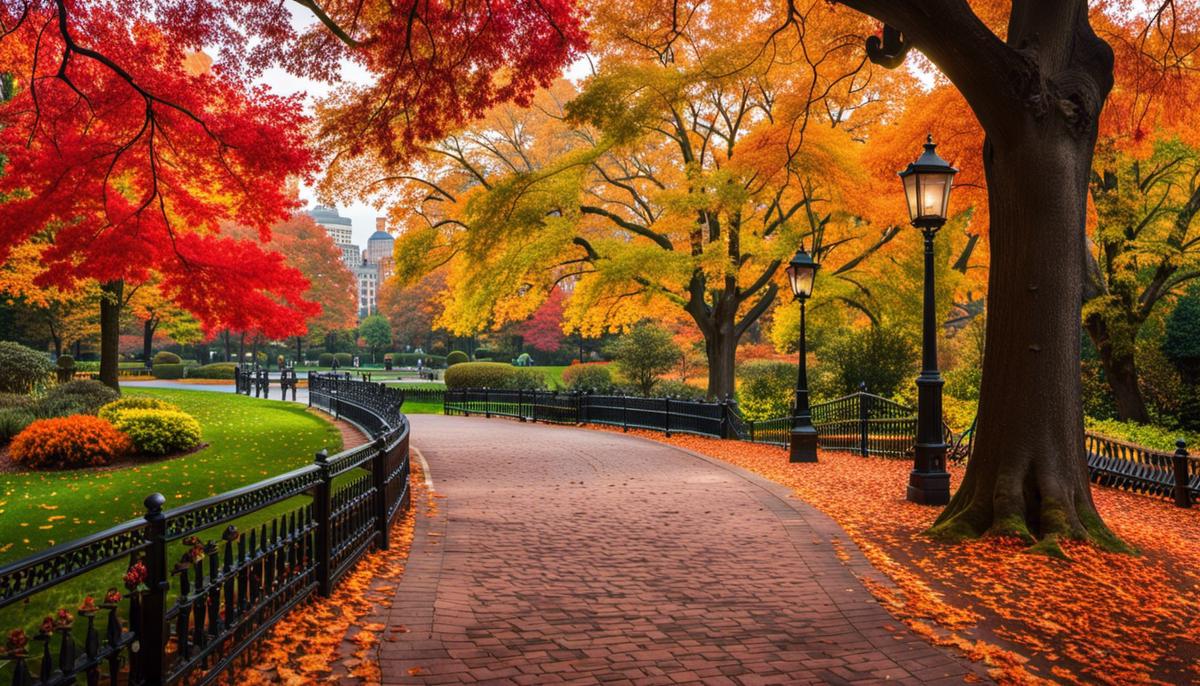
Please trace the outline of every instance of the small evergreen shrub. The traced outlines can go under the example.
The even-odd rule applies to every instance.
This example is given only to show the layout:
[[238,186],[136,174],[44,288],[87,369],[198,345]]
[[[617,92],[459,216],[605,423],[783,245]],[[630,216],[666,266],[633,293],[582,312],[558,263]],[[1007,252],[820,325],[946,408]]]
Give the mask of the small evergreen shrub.
[[469,359],[466,353],[458,350],[450,352],[446,357],[446,365],[450,367],[455,365],[469,362]]
[[157,363],[152,368],[152,374],[155,378],[169,380],[185,378],[184,377],[187,370],[187,366],[183,364]]
[[129,437],[115,429],[109,422],[89,415],[78,415],[69,417],[39,420],[32,423],[12,440],[9,453],[11,458],[16,464],[33,469],[63,469],[84,467],[103,466],[133,450]]
[[46,419],[76,415],[91,414],[85,404],[76,398],[67,397],[51,398],[40,398],[29,409],[37,419]]
[[59,369],[75,369],[75,362],[73,357],[69,355],[62,355],[57,358],[56,365]]
[[52,387],[45,397],[45,401],[68,401],[79,405],[84,413],[94,414],[104,405],[116,400],[120,397],[118,392],[98,381],[86,380],[75,380]]
[[507,388],[518,370],[511,365],[503,363],[489,362],[464,362],[449,367],[445,372],[444,381],[447,387],[451,389],[466,388],[491,388],[496,389]]
[[15,408],[0,409],[0,444],[6,443],[11,440],[37,419],[29,409]]
[[32,396],[14,393],[0,392],[0,409],[15,408],[28,409],[32,407],[36,401]]
[[334,353],[334,357],[338,363],[339,367],[344,368],[352,366],[353,356],[349,353],[344,352]]
[[653,394],[657,397],[669,397],[673,399],[677,399],[693,401],[701,401],[706,398],[706,394],[704,390],[677,380],[659,380],[653,387]]
[[235,363],[228,362],[220,362],[196,367],[188,368],[185,375],[189,378],[208,379],[230,380],[234,379],[237,366]]
[[176,410],[148,409],[129,409],[117,413],[116,418],[113,424],[117,430],[127,435],[138,452],[150,455],[164,455],[179,452],[193,448],[199,444],[201,439],[201,428],[198,422],[189,414]]
[[182,360],[180,356],[174,353],[167,351],[161,351],[153,356],[153,366],[157,366],[160,364],[182,364]]
[[602,363],[574,364],[563,371],[563,380],[568,389],[575,391],[590,391],[603,394],[611,393],[614,388],[612,374],[606,364]]
[[55,368],[46,355],[38,351],[11,341],[0,341],[0,392],[8,393],[29,394],[47,382]]
[[121,412],[131,410],[162,410],[180,412],[180,408],[172,403],[156,398],[144,396],[127,396],[105,405],[98,411],[97,416],[113,423]]
[[333,353],[324,352],[319,355],[318,362],[318,367],[323,368],[331,368],[335,359]]
[[797,380],[797,365],[788,363],[763,360],[757,360],[743,363],[738,371],[738,384],[737,393],[739,409],[746,419],[758,421],[786,416],[790,416]]
[[651,323],[642,323],[623,335],[613,343],[606,347],[607,354],[614,358],[617,369],[623,378],[632,384],[638,394],[648,397],[653,395],[654,385],[658,382],[658,378],[673,368],[680,359],[682,352],[668,331]]
[[545,390],[546,386],[546,382],[545,375],[539,371],[530,369],[514,369],[504,388],[515,390]]

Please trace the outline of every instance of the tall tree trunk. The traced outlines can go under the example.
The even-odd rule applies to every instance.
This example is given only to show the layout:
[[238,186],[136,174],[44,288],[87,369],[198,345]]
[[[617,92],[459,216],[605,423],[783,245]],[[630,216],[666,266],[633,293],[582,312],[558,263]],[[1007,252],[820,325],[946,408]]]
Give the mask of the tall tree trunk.
[[155,332],[157,325],[157,321],[155,317],[151,317],[144,320],[143,341],[143,350],[142,359],[148,367],[151,363],[152,345]]
[[118,371],[119,361],[120,316],[123,300],[123,281],[118,280],[103,283],[101,287],[100,310],[100,364],[99,381],[119,391]]
[[1108,385],[1112,391],[1118,415],[1121,420],[1149,423],[1150,417],[1139,387],[1135,356],[1135,345],[1133,340],[1114,340],[1116,337],[1100,314],[1095,314],[1087,318],[1085,327],[1098,352]]
[[303,336],[296,336],[296,366],[303,364]]
[[226,328],[221,335],[223,340],[224,356],[224,362],[229,363],[231,360],[231,332]]
[[708,381],[707,394],[709,398],[719,400],[733,395],[735,388],[735,368],[738,340],[732,320],[718,323],[711,335],[706,336],[705,341],[706,355],[708,363]]

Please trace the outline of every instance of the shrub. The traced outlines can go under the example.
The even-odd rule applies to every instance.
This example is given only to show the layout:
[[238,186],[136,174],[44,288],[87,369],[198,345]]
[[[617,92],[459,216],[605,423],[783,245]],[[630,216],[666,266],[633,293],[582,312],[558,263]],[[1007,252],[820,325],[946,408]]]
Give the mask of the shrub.
[[165,379],[170,380],[183,378],[187,370],[187,366],[182,364],[156,363],[152,368],[152,375],[158,379]]
[[573,365],[563,371],[563,380],[568,389],[578,391],[592,391],[603,394],[612,393],[614,386],[611,372],[605,363],[589,363]]
[[60,369],[75,369],[75,362],[73,357],[69,355],[60,355],[56,362],[56,366]]
[[946,394],[943,399],[943,420],[956,434],[960,434],[971,426],[975,419],[979,403],[975,400],[964,400]]
[[153,366],[157,366],[160,364],[181,364],[182,360],[180,356],[174,353],[167,351],[161,351],[153,356]]
[[704,400],[706,397],[706,391],[677,380],[660,380],[653,386],[653,392],[655,396],[696,401]]
[[220,362],[196,367],[188,368],[185,375],[189,378],[233,380],[235,376],[236,364],[231,362]]
[[334,354],[334,357],[340,367],[344,368],[352,365],[353,357],[350,353],[340,352]]
[[86,404],[77,398],[68,397],[52,398],[45,397],[39,400],[28,409],[39,419],[45,419],[85,414],[92,414]]
[[36,403],[35,399],[28,395],[12,393],[0,392],[0,409],[15,408],[29,409]]
[[129,409],[117,413],[113,423],[116,429],[128,436],[137,450],[142,453],[154,455],[163,455],[191,449],[201,442],[201,428],[198,422],[189,414],[176,410],[150,409]]
[[318,362],[318,367],[323,368],[328,368],[332,367],[334,360],[334,356],[332,353],[324,352],[319,355]]
[[54,367],[47,356],[38,351],[14,342],[0,341],[0,392],[24,394],[29,394],[46,382],[54,371]]
[[517,370],[509,364],[492,362],[465,362],[451,366],[446,370],[444,381],[447,387],[451,389],[462,388],[507,388]]
[[446,357],[446,365],[449,367],[463,363],[467,363],[469,359],[466,353],[458,350],[456,350],[449,353]]
[[128,396],[107,404],[100,409],[97,414],[100,418],[114,423],[118,415],[123,412],[130,410],[163,410],[179,412],[180,408],[172,403],[156,398],[144,396]]
[[491,360],[497,357],[498,355],[497,351],[484,348],[476,349],[474,356],[476,360]]
[[849,333],[832,342],[830,353],[824,358],[838,366],[838,378],[841,392],[852,393],[859,389],[859,384],[865,382],[870,393],[886,397],[892,397],[901,386],[910,386],[915,373],[918,357],[914,342],[903,332],[895,328],[880,326],[873,327]]
[[1100,420],[1087,417],[1084,424],[1088,431],[1155,450],[1173,453],[1176,448],[1175,441],[1183,438],[1189,447],[1199,445],[1200,435],[1183,431],[1174,431],[1160,427],[1116,420]]
[[0,409],[0,443],[5,443],[9,441],[37,419],[29,409],[15,408]]
[[10,457],[16,464],[35,469],[59,469],[107,465],[114,459],[129,453],[133,446],[129,437],[117,430],[107,421],[87,415],[38,420],[31,424],[13,439],[10,448]]
[[605,351],[616,361],[617,368],[642,396],[650,396],[658,377],[673,368],[682,353],[669,332],[652,324],[644,323],[623,335]]
[[44,398],[48,401],[69,401],[79,405],[84,413],[94,414],[104,405],[120,398],[119,392],[97,381],[87,380],[74,380],[51,388]]
[[790,415],[797,379],[797,366],[793,364],[763,360],[745,362],[738,370],[738,382],[737,393],[739,408],[742,414],[747,419],[757,421]]
[[514,369],[510,378],[503,387],[515,390],[544,390],[546,387],[546,379],[544,374],[539,371],[530,369]]

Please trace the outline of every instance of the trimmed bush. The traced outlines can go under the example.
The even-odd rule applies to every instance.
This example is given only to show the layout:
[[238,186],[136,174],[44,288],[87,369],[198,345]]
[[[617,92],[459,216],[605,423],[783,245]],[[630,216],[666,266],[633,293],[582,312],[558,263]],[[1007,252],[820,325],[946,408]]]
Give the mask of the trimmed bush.
[[743,416],[748,420],[758,421],[790,415],[792,403],[794,397],[798,370],[795,364],[763,360],[745,362],[738,370],[738,387],[737,391],[739,408]]
[[167,351],[161,351],[153,356],[153,366],[156,366],[160,364],[182,364],[182,360],[180,356],[174,353]]
[[184,378],[188,366],[182,364],[161,363],[153,365],[152,374],[155,378],[171,380]]
[[563,380],[568,389],[576,391],[591,391],[604,394],[611,393],[614,387],[612,375],[606,364],[602,363],[574,364],[563,371]]
[[16,408],[0,409],[0,444],[8,442],[21,432],[37,419],[29,409]]
[[443,378],[447,388],[453,389],[460,388],[507,388],[517,370],[509,364],[492,362],[465,362],[448,367]]
[[105,465],[131,451],[132,443],[128,436],[118,431],[107,421],[87,415],[79,415],[70,417],[38,420],[32,423],[12,440],[9,455],[16,464],[33,469],[62,469]]
[[59,369],[69,369],[73,370],[75,367],[75,361],[73,357],[69,355],[62,355],[57,358],[56,365]]
[[458,350],[450,352],[446,357],[446,364],[448,367],[463,363],[469,362],[469,359],[466,353]]
[[98,381],[86,380],[74,380],[51,388],[44,398],[48,402],[63,401],[68,401],[79,405],[84,413],[94,414],[103,406],[121,397],[118,392]]
[[172,403],[156,398],[144,396],[128,396],[107,404],[98,411],[97,416],[111,422],[115,422],[118,415],[123,412],[130,410],[162,410],[180,412],[180,408]]
[[529,369],[515,369],[504,387],[505,388],[516,390],[544,390],[546,387],[546,379],[544,374],[540,371]]
[[0,409],[15,408],[28,409],[32,407],[36,402],[34,398],[28,395],[12,393],[0,392]]
[[55,368],[46,355],[38,351],[11,341],[0,341],[0,392],[24,394],[29,394],[48,381]]
[[151,455],[165,455],[191,449],[198,445],[201,439],[201,426],[191,415],[177,410],[145,409],[129,409],[117,413],[113,424],[117,430],[128,436],[138,452]]
[[333,353],[324,352],[319,355],[318,363],[318,367],[323,368],[331,368],[335,359]]
[[219,362],[201,366],[188,368],[185,373],[188,378],[229,380],[234,380],[237,365],[234,363]]
[[495,359],[498,355],[499,352],[484,348],[476,349],[474,356],[477,361],[490,360]]
[[337,362],[340,368],[343,368],[352,366],[353,360],[353,355],[345,352],[334,353],[334,358]]
[[705,399],[706,395],[705,391],[701,389],[677,380],[659,380],[654,387],[654,395],[660,397],[668,397],[675,399],[698,401]]

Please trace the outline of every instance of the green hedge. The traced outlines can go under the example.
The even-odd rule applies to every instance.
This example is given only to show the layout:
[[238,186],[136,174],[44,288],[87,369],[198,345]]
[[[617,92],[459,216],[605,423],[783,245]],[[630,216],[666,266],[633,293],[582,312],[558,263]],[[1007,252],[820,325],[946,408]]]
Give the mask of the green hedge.
[[615,389],[611,371],[605,364],[597,363],[587,363],[569,366],[563,373],[563,380],[568,389],[576,391],[590,391],[602,394],[609,394]]
[[84,380],[75,380],[52,387],[45,396],[44,402],[51,403],[71,403],[80,406],[85,414],[94,414],[103,406],[118,399],[120,396],[118,392],[98,381]]
[[328,352],[319,354],[318,367],[323,368],[328,368],[332,367],[334,359],[334,355]]
[[130,409],[117,413],[112,423],[116,429],[129,436],[138,452],[151,455],[165,455],[191,449],[201,442],[201,428],[198,422],[189,414],[179,411],[152,409]]
[[183,364],[167,364],[155,364],[152,369],[152,373],[155,378],[171,380],[184,378],[187,366]]
[[174,353],[167,351],[161,351],[153,356],[153,366],[156,366],[160,364],[180,364],[183,362],[180,356]]
[[468,362],[469,358],[465,352],[456,350],[449,353],[446,358],[446,365],[449,367]]
[[792,403],[794,398],[798,370],[795,364],[765,360],[747,361],[739,367],[737,393],[739,408],[746,419],[757,421],[786,416],[790,416]]
[[353,354],[342,352],[333,354],[340,368],[347,368],[352,366],[353,360]]
[[1177,439],[1183,439],[1187,444],[1190,453],[1200,449],[1200,435],[1190,432],[1115,420],[1099,420],[1088,417],[1085,421],[1086,429],[1090,432],[1163,452],[1174,452],[1176,448],[1175,443]]
[[238,366],[234,363],[220,362],[187,369],[186,374],[187,378],[210,379],[231,380],[235,378],[235,371]]
[[6,443],[22,431],[37,418],[30,410],[19,408],[5,408],[0,410],[0,444]]
[[486,362],[465,362],[448,367],[444,375],[444,382],[447,388],[453,389],[460,388],[508,388],[516,374],[516,368],[506,363]]
[[46,354],[11,341],[0,341],[0,392],[28,394],[47,382],[55,368]]

